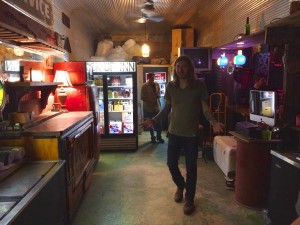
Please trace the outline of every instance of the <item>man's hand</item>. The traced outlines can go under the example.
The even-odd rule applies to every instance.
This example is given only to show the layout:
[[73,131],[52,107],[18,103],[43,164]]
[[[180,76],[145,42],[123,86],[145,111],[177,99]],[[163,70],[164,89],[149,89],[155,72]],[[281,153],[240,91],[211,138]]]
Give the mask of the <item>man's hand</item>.
[[214,122],[212,126],[213,130],[213,131],[215,134],[219,134],[224,132],[224,127],[225,127],[223,123],[218,122]]
[[154,120],[150,118],[147,118],[139,125],[143,128],[147,128],[145,129],[152,127],[153,127],[154,123]]

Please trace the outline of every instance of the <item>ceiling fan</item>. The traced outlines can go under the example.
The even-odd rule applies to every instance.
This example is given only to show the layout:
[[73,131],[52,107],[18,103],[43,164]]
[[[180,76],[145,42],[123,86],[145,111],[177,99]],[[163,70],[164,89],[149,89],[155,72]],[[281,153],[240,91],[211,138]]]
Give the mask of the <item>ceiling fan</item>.
[[160,16],[158,12],[156,11],[155,6],[155,5],[162,4],[158,2],[154,2],[153,0],[146,0],[146,2],[141,5],[141,10],[140,8],[141,13],[141,17],[135,20],[135,22],[140,23],[146,23],[147,21],[147,20],[155,22],[160,22],[164,20],[164,18]]

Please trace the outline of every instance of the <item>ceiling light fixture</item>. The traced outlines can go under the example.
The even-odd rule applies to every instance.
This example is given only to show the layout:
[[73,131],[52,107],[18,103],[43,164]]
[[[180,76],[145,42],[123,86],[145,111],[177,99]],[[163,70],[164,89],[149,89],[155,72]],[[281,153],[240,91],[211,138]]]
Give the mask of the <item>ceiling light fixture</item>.
[[236,66],[240,66],[244,65],[246,61],[246,57],[242,54],[242,50],[238,50],[238,54],[234,57],[234,63]]
[[217,64],[222,68],[226,67],[228,64],[228,59],[225,55],[225,53],[221,54],[221,55],[217,60]]
[[20,48],[17,47],[16,49],[15,47],[13,51],[16,56],[23,56],[24,54],[24,50]]
[[145,42],[142,46],[142,56],[145,57],[149,57],[150,53],[150,48],[148,44],[146,44],[147,40],[147,39],[146,24],[145,22]]

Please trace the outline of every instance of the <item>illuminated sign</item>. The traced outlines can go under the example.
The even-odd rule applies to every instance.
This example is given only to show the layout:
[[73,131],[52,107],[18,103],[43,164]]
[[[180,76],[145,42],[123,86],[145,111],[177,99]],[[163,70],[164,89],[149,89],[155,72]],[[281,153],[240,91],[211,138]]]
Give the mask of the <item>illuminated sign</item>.
[[105,73],[128,72],[136,72],[136,62],[87,62],[87,69],[89,72],[89,68],[93,73],[98,73],[100,72]]
[[15,60],[5,60],[5,71],[8,72],[16,72],[20,71],[20,62]]

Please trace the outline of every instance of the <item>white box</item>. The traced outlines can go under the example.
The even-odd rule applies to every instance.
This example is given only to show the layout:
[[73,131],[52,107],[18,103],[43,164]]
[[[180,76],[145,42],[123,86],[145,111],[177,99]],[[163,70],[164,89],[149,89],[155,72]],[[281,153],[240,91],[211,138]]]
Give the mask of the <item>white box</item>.
[[215,136],[214,138],[213,147],[214,159],[217,164],[225,175],[226,176],[230,178],[234,178],[235,174],[236,166],[236,149],[237,143],[234,137],[232,136]]

